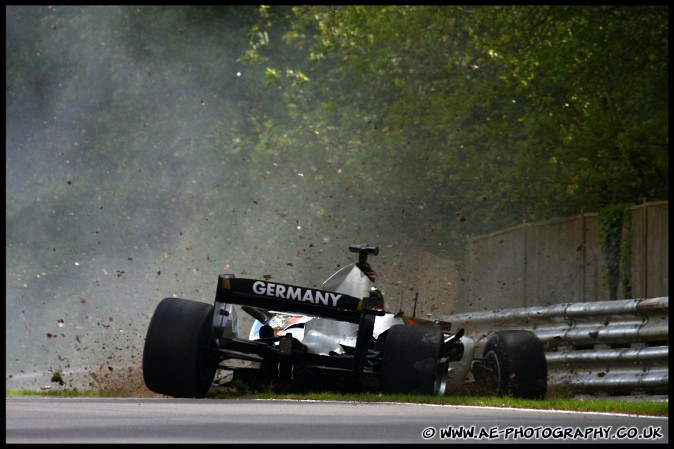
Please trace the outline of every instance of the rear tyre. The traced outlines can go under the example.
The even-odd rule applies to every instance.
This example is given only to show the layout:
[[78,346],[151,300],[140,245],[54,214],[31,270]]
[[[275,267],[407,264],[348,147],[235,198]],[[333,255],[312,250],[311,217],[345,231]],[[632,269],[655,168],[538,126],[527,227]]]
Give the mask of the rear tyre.
[[509,396],[530,399],[543,399],[547,389],[547,366],[543,344],[534,332],[523,330],[506,330],[495,332],[488,337],[483,353],[484,363],[473,371],[477,382],[483,383],[486,390],[498,396]]
[[443,339],[442,331],[432,326],[401,325],[393,325],[387,332],[383,350],[381,376],[381,388],[383,392],[390,393],[418,394],[427,395],[443,395],[445,389],[448,369],[446,363],[440,363],[440,350]]
[[143,375],[146,386],[154,392],[175,397],[204,398],[212,384],[217,368],[217,361],[210,356],[210,349],[212,342],[212,327],[213,305],[179,298],[165,298],[158,305],[149,324],[143,352]]

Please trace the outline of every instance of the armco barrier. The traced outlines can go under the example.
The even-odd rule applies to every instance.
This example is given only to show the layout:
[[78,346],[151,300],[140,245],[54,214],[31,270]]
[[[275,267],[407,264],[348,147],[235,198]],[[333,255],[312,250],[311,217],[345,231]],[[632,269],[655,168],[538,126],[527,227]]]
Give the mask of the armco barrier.
[[444,321],[451,322],[453,330],[464,328],[467,335],[476,340],[476,354],[481,354],[487,336],[494,331],[512,329],[524,329],[534,331],[544,344],[548,366],[548,382],[550,394],[574,395],[585,394],[604,396],[627,395],[653,395],[668,394],[668,297],[607,301],[584,303],[570,303],[541,307],[507,309],[485,312],[466,313],[440,317]]

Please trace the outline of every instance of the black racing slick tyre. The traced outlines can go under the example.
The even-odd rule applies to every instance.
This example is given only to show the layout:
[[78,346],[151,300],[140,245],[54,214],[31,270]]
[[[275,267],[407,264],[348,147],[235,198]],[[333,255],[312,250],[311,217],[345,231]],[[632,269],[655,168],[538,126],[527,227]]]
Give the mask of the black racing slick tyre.
[[479,370],[475,371],[476,381],[486,383],[487,390],[498,396],[509,396],[528,399],[544,399],[547,389],[547,364],[543,344],[534,332],[523,330],[506,330],[495,332],[488,337],[483,353],[484,364]]
[[387,333],[384,345],[380,378],[381,390],[386,393],[420,394],[425,395],[444,395],[448,368],[446,363],[440,363],[440,353],[443,337],[442,331],[432,326],[402,325],[393,325]]
[[184,398],[203,398],[211,387],[217,368],[217,362],[211,358],[209,349],[212,343],[212,327],[213,305],[180,298],[165,298],[158,305],[149,324],[143,352],[143,375],[145,384],[151,391],[165,395]]

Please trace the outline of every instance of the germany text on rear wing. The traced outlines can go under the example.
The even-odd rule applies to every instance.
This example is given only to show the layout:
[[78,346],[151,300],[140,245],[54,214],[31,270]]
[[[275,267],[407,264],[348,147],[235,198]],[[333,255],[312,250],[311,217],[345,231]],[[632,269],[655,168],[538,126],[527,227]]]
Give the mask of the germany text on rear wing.
[[270,310],[288,312],[293,312],[325,318],[330,318],[359,324],[364,314],[381,316],[385,314],[384,310],[376,307],[377,298],[358,298],[344,294],[323,290],[296,286],[253,279],[237,278],[231,274],[223,274],[219,276],[215,299],[216,303],[244,305]]

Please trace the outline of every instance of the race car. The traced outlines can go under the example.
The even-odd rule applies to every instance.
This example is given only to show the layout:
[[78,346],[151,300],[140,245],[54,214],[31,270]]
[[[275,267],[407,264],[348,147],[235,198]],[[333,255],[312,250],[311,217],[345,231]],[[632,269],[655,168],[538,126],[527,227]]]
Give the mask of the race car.
[[[273,387],[302,392],[328,390],[344,392],[368,391],[425,395],[442,395],[462,393],[467,382],[479,384],[482,394],[534,398],[544,398],[547,388],[547,367],[542,343],[533,332],[522,330],[497,331],[488,336],[481,356],[475,356],[476,342],[460,329],[452,333],[451,323],[437,320],[424,320],[385,310],[383,293],[376,287],[374,274],[367,257],[379,255],[379,247],[368,244],[350,244],[348,250],[358,254],[358,262],[344,266],[327,279],[319,289],[221,274],[218,278],[214,304],[180,298],[165,298],[157,306],[148,326],[142,360],[144,382],[151,391],[173,397],[204,398],[212,387],[237,381],[256,389]],[[241,337],[236,305],[256,320],[247,337]],[[219,377],[215,384],[216,374],[224,372],[232,375]]]

